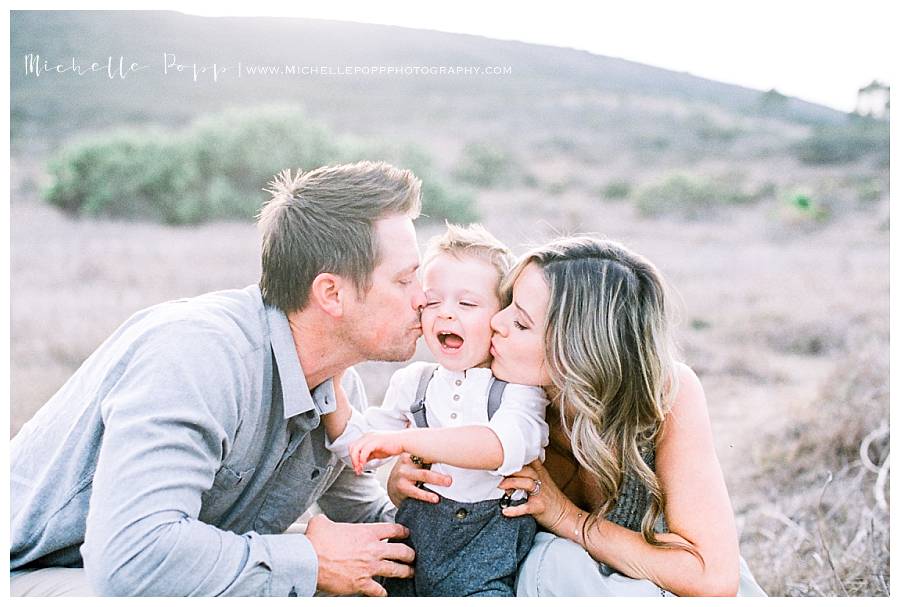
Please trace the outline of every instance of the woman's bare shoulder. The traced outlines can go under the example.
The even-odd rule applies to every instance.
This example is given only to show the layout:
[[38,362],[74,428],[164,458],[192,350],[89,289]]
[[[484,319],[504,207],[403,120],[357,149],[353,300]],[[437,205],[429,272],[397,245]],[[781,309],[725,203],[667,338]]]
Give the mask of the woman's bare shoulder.
[[675,366],[675,373],[677,381],[677,389],[671,401],[670,406],[663,425],[663,436],[670,435],[674,432],[682,431],[689,428],[699,428],[707,429],[709,425],[707,406],[704,390],[699,378],[692,368],[683,362],[677,362]]

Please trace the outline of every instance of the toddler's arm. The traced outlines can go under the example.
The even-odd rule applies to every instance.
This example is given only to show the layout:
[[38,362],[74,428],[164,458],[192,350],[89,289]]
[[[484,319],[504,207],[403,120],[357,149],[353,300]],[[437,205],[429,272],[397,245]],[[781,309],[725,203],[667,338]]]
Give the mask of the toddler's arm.
[[360,472],[370,458],[384,458],[406,452],[430,462],[438,462],[462,468],[490,470],[501,476],[509,476],[540,456],[548,442],[549,429],[545,421],[545,410],[548,402],[542,388],[513,384],[508,384],[501,404],[493,418],[485,425],[474,425],[451,428],[421,428],[402,430],[397,432],[367,433],[350,447],[350,458],[355,471]]
[[450,428],[415,428],[391,432],[367,433],[350,447],[350,458],[353,466],[357,473],[361,473],[367,462],[373,458],[383,459],[406,452],[419,457],[428,462],[438,462],[462,468],[492,470],[499,468],[504,460],[503,447],[499,438],[490,427],[473,425]]
[[331,413],[322,416],[322,422],[326,432],[329,442],[333,443],[346,431],[347,424],[351,417],[353,409],[350,404],[346,393],[341,384],[346,369],[333,377],[333,384],[336,401],[336,409]]
[[[394,374],[387,389],[382,407],[367,407],[364,411],[360,411],[350,405],[346,392],[340,384],[338,375],[334,380],[334,389],[336,401],[335,411],[322,417],[322,421],[327,435],[326,447],[348,465],[352,465],[349,454],[350,446],[365,434],[374,430],[398,430],[406,427],[408,422],[406,415],[409,409],[402,404],[412,399],[412,395],[407,395],[409,379],[407,369],[401,369]],[[373,461],[365,468],[369,470],[379,467],[383,461]]]

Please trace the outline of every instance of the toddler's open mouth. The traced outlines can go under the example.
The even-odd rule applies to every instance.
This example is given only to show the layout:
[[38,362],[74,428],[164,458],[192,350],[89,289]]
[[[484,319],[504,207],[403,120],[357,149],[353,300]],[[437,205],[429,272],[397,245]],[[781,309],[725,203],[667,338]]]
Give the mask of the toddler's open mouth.
[[462,347],[464,340],[461,336],[455,333],[447,331],[440,331],[438,334],[438,340],[441,344],[442,350],[449,353],[458,351]]

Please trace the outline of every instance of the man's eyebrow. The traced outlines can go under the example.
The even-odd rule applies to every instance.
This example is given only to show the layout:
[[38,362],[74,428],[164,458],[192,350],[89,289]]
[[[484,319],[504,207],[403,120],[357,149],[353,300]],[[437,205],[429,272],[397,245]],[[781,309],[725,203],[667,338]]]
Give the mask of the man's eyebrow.
[[406,267],[399,271],[396,275],[398,277],[402,276],[416,272],[419,268],[419,262],[410,265]]
[[529,324],[533,325],[535,324],[531,317],[524,308],[523,308],[516,302],[514,302],[515,307],[519,310],[519,312],[523,314],[523,315],[529,323]]

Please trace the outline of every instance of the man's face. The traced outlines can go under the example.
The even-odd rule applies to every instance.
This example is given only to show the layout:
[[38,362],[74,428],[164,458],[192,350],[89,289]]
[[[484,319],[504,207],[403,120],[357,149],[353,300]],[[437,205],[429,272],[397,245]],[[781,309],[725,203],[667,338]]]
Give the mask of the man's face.
[[360,356],[367,360],[394,361],[406,361],[415,353],[416,341],[422,334],[420,316],[421,309],[425,303],[425,296],[418,278],[419,256],[415,230],[412,220],[404,215],[393,215],[378,221],[373,225],[380,253],[380,262],[373,270],[370,290],[361,299],[351,296],[347,311],[344,338],[354,344]]

